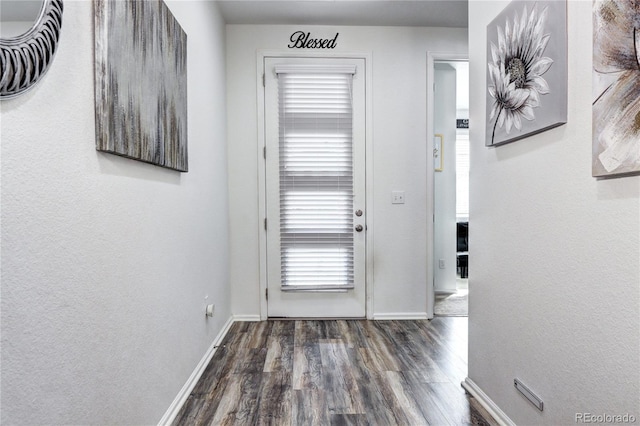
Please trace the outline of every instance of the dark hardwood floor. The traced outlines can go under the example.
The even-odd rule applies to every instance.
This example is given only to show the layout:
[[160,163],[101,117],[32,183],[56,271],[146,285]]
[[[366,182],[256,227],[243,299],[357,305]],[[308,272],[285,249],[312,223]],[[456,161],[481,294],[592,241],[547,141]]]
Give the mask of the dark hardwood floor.
[[488,414],[459,384],[467,375],[467,318],[437,317],[432,320],[384,321],[344,320],[295,320],[234,323],[175,420],[174,425],[426,425],[495,424]]

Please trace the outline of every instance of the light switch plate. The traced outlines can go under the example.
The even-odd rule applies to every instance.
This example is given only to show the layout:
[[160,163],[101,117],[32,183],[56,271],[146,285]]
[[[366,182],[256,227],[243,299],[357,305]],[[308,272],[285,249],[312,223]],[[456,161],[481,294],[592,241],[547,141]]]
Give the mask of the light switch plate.
[[403,191],[392,191],[392,204],[404,204],[405,202],[405,192]]

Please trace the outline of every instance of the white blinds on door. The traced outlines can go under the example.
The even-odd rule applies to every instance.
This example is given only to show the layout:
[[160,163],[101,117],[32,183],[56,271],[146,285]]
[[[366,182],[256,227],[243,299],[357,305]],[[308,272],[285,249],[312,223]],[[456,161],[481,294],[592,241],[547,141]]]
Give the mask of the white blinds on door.
[[279,102],[279,167],[280,189],[280,236],[282,289],[292,291],[346,290],[354,287],[353,214],[352,88],[352,82],[356,67],[323,67],[277,66]]

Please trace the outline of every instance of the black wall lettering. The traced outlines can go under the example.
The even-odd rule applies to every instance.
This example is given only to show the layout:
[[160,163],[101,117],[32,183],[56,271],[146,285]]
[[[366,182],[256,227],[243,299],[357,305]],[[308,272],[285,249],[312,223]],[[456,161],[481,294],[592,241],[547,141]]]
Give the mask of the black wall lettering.
[[290,36],[290,44],[288,44],[288,48],[304,48],[311,49],[315,48],[328,49],[334,49],[337,45],[337,40],[340,33],[336,33],[335,37],[331,39],[311,38],[311,32],[297,31]]

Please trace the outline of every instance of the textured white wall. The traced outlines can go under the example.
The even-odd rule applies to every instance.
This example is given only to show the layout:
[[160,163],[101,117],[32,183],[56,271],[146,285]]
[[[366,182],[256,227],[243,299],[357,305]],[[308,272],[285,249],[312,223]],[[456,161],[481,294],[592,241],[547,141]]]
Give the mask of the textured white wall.
[[[426,174],[426,52],[433,51],[465,54],[467,50],[467,31],[462,29],[369,27],[261,26],[227,25],[228,118],[230,209],[232,306],[235,315],[260,315],[258,238],[261,231],[261,216],[258,210],[258,183],[257,166],[262,154],[257,142],[258,128],[257,120],[256,53],[258,49],[288,51],[289,38],[294,31],[303,30],[325,37],[339,32],[338,47],[331,52],[372,53],[373,81],[373,102],[373,164],[366,165],[373,168],[373,223],[369,225],[369,236],[374,238],[373,268],[374,300],[374,314],[401,314],[426,313],[427,257],[427,223]],[[406,205],[391,205],[392,190],[405,190]]]
[[[640,176],[598,181],[591,177],[591,2],[568,1],[569,53],[568,124],[526,139],[493,149],[484,148],[486,45],[486,25],[509,3],[504,1],[470,1],[469,6],[469,23],[471,138],[471,188],[470,271],[469,376],[516,424],[575,424],[575,412],[602,414],[632,414],[640,420]],[[545,401],[544,412],[539,412],[513,388],[514,377],[519,378]]]
[[[95,151],[93,67],[93,23],[92,2],[67,1],[65,7],[62,34],[58,52],[49,73],[32,92],[1,104],[2,228],[1,375],[3,424],[154,424],[163,415],[229,317],[227,170],[226,166],[225,29],[214,2],[168,1],[168,5],[188,35],[189,173],[184,174]],[[205,295],[218,307],[215,318],[205,320]]]
[[[434,120],[434,133],[443,135],[444,144],[444,166],[443,171],[434,173],[434,285],[435,291],[456,292],[456,251],[457,247],[456,232],[456,178],[455,167],[456,163],[455,152],[456,126],[456,71],[450,64],[435,63]],[[445,261],[445,267],[441,269],[439,263],[440,259]]]

